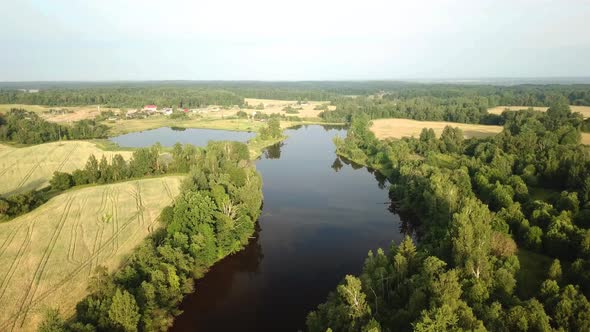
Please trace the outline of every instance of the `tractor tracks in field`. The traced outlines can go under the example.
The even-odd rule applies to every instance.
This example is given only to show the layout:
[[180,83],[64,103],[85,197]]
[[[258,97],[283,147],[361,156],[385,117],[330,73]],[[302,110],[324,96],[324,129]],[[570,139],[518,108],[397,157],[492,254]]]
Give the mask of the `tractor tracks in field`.
[[[45,272],[47,265],[64,227],[70,213],[71,207],[75,198],[74,195],[70,195],[66,202],[60,218],[47,247],[44,251],[41,260],[36,269],[32,279],[21,302],[17,313],[17,317],[23,316],[20,326],[22,327],[30,308],[30,305],[34,299],[39,285]],[[12,326],[11,331],[15,328],[19,319],[15,319]]]
[[87,204],[89,197],[85,196],[81,201],[76,212],[73,217],[72,225],[70,231],[70,236],[67,254],[67,261],[77,265],[78,262],[75,256],[76,248],[79,235],[77,230],[82,227],[80,222],[82,214]]
[[17,189],[21,188],[29,179],[33,174],[38,167],[48,158],[53,154],[53,152],[59,148],[59,145],[55,147],[50,151],[46,153],[44,157],[29,169],[25,175],[18,184]]
[[69,152],[62,162],[61,162],[56,170],[58,172],[60,172],[65,165],[70,159],[73,154],[80,148],[80,144],[76,144],[73,149]]
[[[27,232],[23,241],[20,246],[18,251],[9,268],[6,274],[3,278],[0,284],[0,301],[4,296],[9,284],[25,253],[31,245],[32,241],[31,241],[33,230],[34,223],[30,223],[28,226]],[[19,231],[22,227],[18,229]],[[18,231],[14,234],[18,233]]]
[[[104,213],[108,199],[109,192],[109,188],[107,187],[103,189],[101,196],[101,201],[97,213],[97,217],[95,222],[98,227],[95,237],[92,249],[91,257],[93,256],[97,249],[100,245],[104,231],[105,226]],[[92,274],[94,262],[91,261],[88,275]],[[98,263],[98,256],[97,261]]]
[[16,327],[20,317],[23,316],[19,328],[22,327],[26,320],[26,316],[30,309],[36,306],[73,279],[80,273],[93,264],[94,260],[98,260],[99,256],[108,250],[117,237],[126,230],[126,228],[133,224],[137,217],[135,214],[122,223],[116,233],[109,237],[104,242],[99,244],[95,251],[85,260],[80,263],[80,264],[57,283],[45,291],[34,298],[32,297],[25,306],[23,301],[21,310],[12,315],[4,322],[0,326],[0,330],[5,331],[9,326],[13,326],[9,329],[13,331]]

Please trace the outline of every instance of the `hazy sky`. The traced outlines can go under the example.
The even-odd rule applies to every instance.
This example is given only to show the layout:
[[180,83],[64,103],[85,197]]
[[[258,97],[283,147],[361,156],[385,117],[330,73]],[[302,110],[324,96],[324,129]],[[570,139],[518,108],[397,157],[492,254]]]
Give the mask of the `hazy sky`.
[[83,0],[1,0],[0,29],[0,81],[51,80],[161,80],[165,79],[222,80],[246,79],[261,80],[305,80],[512,77],[590,76],[590,1],[572,0],[549,1],[541,0],[374,1],[270,0],[213,0],[203,1],[157,0]]

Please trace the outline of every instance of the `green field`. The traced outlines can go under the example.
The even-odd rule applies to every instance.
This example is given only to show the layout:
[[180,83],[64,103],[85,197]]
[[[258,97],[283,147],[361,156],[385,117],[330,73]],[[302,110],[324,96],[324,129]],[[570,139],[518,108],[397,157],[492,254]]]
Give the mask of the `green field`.
[[[232,118],[234,119],[225,119],[209,117],[204,118],[194,117],[184,120],[179,120],[171,119],[166,116],[154,116],[144,119],[108,121],[102,122],[106,125],[110,127],[110,132],[112,136],[164,127],[198,128],[237,131],[251,131],[256,132],[262,127],[266,126],[266,122],[255,120]],[[281,127],[286,128],[303,124],[320,124],[324,123],[320,119],[313,121],[281,121]]]
[[109,159],[117,153],[121,154],[124,158],[129,159],[132,152],[128,151],[104,151],[92,143],[84,141],[65,141],[63,142],[55,142],[20,148],[0,144],[0,195],[5,196],[17,193],[21,193],[47,186],[52,176],[55,171],[70,172],[76,169],[83,168],[90,155],[94,154],[98,160],[104,155]]
[[3,309],[0,313],[0,331],[33,330],[41,318],[46,307],[59,307],[61,312],[71,314],[76,304],[86,293],[89,277],[97,266],[102,265],[113,271],[140,242],[158,226],[157,219],[162,209],[170,204],[179,193],[179,187],[183,176],[168,176],[72,190],[56,197],[32,212],[0,225],[0,305]]

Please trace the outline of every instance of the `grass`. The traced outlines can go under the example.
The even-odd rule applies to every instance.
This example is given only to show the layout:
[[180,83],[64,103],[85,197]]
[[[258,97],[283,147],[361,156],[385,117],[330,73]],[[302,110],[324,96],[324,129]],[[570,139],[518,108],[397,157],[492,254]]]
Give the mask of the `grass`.
[[111,135],[116,136],[132,132],[136,132],[165,127],[196,128],[229,130],[234,131],[258,131],[260,127],[264,126],[265,122],[256,121],[252,121],[245,119],[232,119],[210,118],[192,117],[187,120],[179,120],[171,119],[166,116],[153,116],[145,119],[123,120],[119,120],[111,122],[104,122],[110,129]]
[[413,136],[418,137],[423,128],[432,128],[438,137],[446,126],[458,127],[462,129],[465,137],[467,138],[474,137],[486,137],[495,135],[502,131],[503,127],[499,126],[457,123],[428,121],[420,121],[405,119],[380,119],[371,121],[373,122],[371,129],[375,134],[378,139],[396,138],[409,137]]
[[[269,114],[276,113],[283,114],[288,116],[292,115],[304,118],[318,118],[318,115],[323,111],[314,109],[318,106],[325,104],[329,104],[329,102],[310,101],[304,104],[297,105],[297,101],[276,100],[268,99],[263,99],[245,98],[245,100],[251,107],[255,107],[262,103],[264,106],[263,110],[248,109],[243,111],[245,111],[250,114],[254,112]],[[299,113],[295,114],[287,114],[283,109],[288,106],[297,109]],[[334,110],[335,106],[329,106],[329,110]]]
[[159,226],[157,219],[162,209],[170,204],[179,191],[182,176],[168,176],[71,190],[59,195],[32,212],[0,225],[0,304],[3,309],[0,313],[0,331],[34,330],[46,307],[54,307],[57,302],[62,313],[71,314],[77,302],[86,295],[89,278],[96,267],[100,265],[106,266],[110,271],[117,269],[135,247]]
[[517,254],[520,264],[520,270],[516,273],[517,285],[517,293],[520,298],[526,299],[535,296],[538,292],[543,281],[547,279],[548,270],[553,260],[553,258],[524,249],[520,248]]
[[0,144],[0,195],[6,196],[17,193],[21,193],[47,186],[55,171],[69,172],[84,167],[90,155],[94,154],[99,160],[104,155],[109,159],[119,152],[127,160],[131,155],[131,151],[121,151],[115,152],[102,150],[95,144],[84,141],[66,141],[48,143],[20,148]]
[[[0,104],[0,113],[8,112],[10,109],[14,108],[23,109],[37,113],[47,121],[59,123],[68,123],[85,119],[92,119],[99,115],[101,111],[111,111],[118,113],[122,111],[125,112],[127,111],[117,108],[100,107],[100,112],[97,105],[79,106],[50,106],[36,105],[14,104]],[[47,111],[52,110],[66,110],[67,112],[63,114],[51,114]]]
[[[488,112],[492,114],[501,114],[504,110],[508,109],[513,111],[520,110],[525,110],[531,107],[527,106],[496,106],[498,107],[488,108]],[[576,112],[581,113],[584,118],[590,118],[590,106],[578,106],[570,105],[571,112]],[[536,111],[540,111],[544,112],[547,111],[548,107],[532,107]]]
[[275,144],[281,142],[288,137],[283,135],[281,137],[268,140],[261,140],[255,137],[248,142],[249,151],[251,160],[254,160],[261,156],[264,149]]

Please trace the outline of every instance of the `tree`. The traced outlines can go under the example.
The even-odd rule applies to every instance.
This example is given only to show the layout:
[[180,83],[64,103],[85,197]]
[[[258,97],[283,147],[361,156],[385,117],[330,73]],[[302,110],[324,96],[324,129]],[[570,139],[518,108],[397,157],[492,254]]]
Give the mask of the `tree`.
[[87,161],[85,168],[86,174],[88,181],[88,183],[96,183],[100,177],[100,172],[97,159],[94,155],[91,155]]
[[454,128],[450,126],[445,126],[440,138],[441,142],[442,142],[443,152],[454,153],[458,153],[462,151],[464,138],[463,132],[460,128],[456,127]]
[[140,316],[138,307],[135,298],[128,291],[117,289],[112,299],[112,303],[108,312],[108,316],[114,323],[125,331],[137,331],[137,326]]
[[61,191],[68,189],[74,184],[74,181],[71,175],[67,173],[61,172],[59,172],[55,171],[52,178],[50,181],[50,185],[54,190]]
[[492,215],[485,205],[474,199],[468,199],[462,209],[453,216],[453,251],[455,263],[459,266],[463,267],[467,272],[477,278],[488,273],[489,266],[489,257],[491,246],[491,237],[492,233],[491,226]]
[[345,278],[345,283],[338,286],[337,291],[339,295],[347,307],[346,311],[349,318],[353,321],[359,320],[370,314],[370,309],[365,300],[366,296],[362,290],[361,281],[357,278],[348,274]]
[[41,332],[65,332],[67,331],[65,327],[65,322],[59,314],[58,310],[54,309],[49,309],[45,314],[43,321],[39,324],[38,331]]
[[562,271],[560,262],[558,259],[554,259],[552,263],[549,268],[548,274],[548,278],[552,280],[559,281],[561,280],[562,275]]

